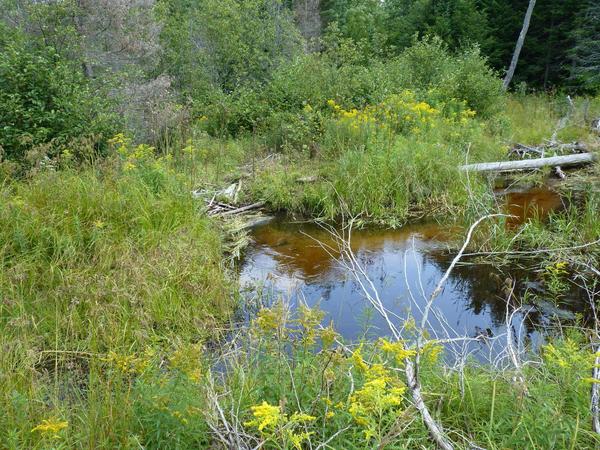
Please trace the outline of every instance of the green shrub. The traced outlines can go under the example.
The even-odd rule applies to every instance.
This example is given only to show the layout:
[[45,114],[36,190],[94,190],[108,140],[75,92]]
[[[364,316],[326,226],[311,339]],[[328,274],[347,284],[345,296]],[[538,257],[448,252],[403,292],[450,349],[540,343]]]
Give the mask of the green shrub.
[[380,103],[392,95],[410,89],[432,104],[457,104],[463,101],[480,116],[488,118],[497,114],[504,106],[504,96],[501,86],[501,81],[488,66],[476,47],[470,48],[457,55],[450,53],[442,41],[436,38],[425,38],[404,51],[400,56],[390,61],[373,59],[366,64],[351,57],[340,61],[338,54],[327,51],[320,54],[303,55],[283,64],[273,72],[271,80],[262,87],[239,89],[228,95],[223,94],[218,100],[204,109],[210,120],[208,130],[213,135],[234,135],[255,130],[268,134],[272,133],[271,139],[275,147],[281,146],[282,142],[293,141],[296,148],[317,141],[323,126],[308,132],[303,112],[307,106],[326,115],[332,113],[326,102],[333,100],[346,109],[361,108]]
[[95,136],[97,146],[101,146],[104,141],[112,132],[113,119],[107,111],[107,102],[91,91],[87,82],[81,73],[62,59],[56,52],[49,48],[35,51],[19,46],[8,46],[0,54],[0,145],[7,159],[22,161],[26,158],[26,152],[39,145],[53,143],[47,151],[49,157],[56,156],[59,147],[84,136]]
[[426,37],[405,50],[390,66],[390,70],[398,81],[403,87],[420,91],[432,91],[432,95],[444,100],[456,99],[466,101],[468,106],[484,117],[490,117],[498,113],[504,105],[504,96],[500,79],[489,66],[477,47],[471,47],[455,55],[451,54],[445,45],[440,39],[433,37]]

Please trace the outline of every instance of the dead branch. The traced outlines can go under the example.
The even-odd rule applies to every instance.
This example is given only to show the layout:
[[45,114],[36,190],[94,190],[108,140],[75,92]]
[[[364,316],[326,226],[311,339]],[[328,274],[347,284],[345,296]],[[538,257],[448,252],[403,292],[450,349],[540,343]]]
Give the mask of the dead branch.
[[[592,427],[595,433],[600,434],[600,384],[593,381],[591,389],[591,405],[592,423]],[[594,361],[594,365],[592,371],[592,378],[596,380],[600,379],[600,344],[595,349],[596,356]]]
[[265,205],[265,202],[261,201],[246,206],[231,210],[220,213],[219,215],[222,216],[234,215],[242,213],[250,210],[257,209]]

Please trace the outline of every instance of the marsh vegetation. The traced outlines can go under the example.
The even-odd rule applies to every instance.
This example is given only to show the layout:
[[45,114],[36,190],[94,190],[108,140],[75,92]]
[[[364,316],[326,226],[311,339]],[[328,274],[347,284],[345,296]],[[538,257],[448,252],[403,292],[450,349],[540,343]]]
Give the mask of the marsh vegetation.
[[[0,448],[267,448],[272,449],[381,448],[595,448],[600,444],[599,393],[600,198],[597,4],[591,1],[538,2],[509,91],[503,89],[503,76],[525,13],[507,1],[337,1],[217,0],[56,1],[0,0],[0,409]],[[465,164],[532,159],[589,152],[591,165],[488,174],[460,170]]]

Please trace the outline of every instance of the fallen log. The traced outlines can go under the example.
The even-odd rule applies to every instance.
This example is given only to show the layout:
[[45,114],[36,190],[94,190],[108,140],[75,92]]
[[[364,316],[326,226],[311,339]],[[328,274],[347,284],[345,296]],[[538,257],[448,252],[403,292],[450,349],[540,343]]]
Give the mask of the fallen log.
[[588,164],[594,162],[596,158],[594,154],[590,153],[578,154],[545,158],[541,158],[513,161],[508,161],[462,165],[459,170],[465,171],[488,172],[502,172],[523,170],[538,169],[544,167],[554,167],[559,166],[564,167]]

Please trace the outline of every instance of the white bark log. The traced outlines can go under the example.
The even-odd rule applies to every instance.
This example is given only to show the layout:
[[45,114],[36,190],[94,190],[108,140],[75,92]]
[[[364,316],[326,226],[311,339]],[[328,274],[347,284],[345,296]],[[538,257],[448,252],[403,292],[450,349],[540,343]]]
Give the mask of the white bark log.
[[589,153],[561,156],[514,161],[508,161],[484,163],[464,165],[459,168],[463,171],[490,172],[500,172],[524,170],[537,169],[548,166],[553,167],[560,166],[565,167],[581,165],[593,163],[596,158],[594,154]]

